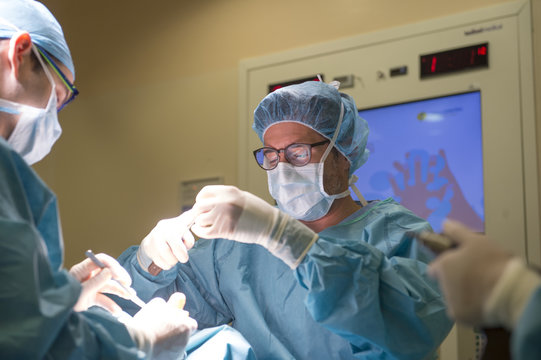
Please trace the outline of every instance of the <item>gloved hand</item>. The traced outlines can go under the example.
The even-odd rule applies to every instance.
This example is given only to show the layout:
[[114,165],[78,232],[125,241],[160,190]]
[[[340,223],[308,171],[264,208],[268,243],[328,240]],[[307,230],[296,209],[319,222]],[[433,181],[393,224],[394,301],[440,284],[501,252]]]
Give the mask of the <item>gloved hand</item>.
[[189,231],[189,227],[193,221],[193,213],[191,210],[183,213],[179,216],[174,218],[161,220],[156,226],[143,240],[137,252],[137,258],[142,268],[148,272],[149,265],[153,262],[162,269],[167,270],[171,268],[179,262],[185,263],[188,259],[188,250],[193,247],[195,240],[193,234]]
[[136,314],[133,318],[124,313],[124,317],[119,317],[119,320],[125,324],[130,334],[141,350],[150,355],[148,358],[155,359],[177,359],[181,358],[191,334],[197,327],[197,322],[192,318],[182,308],[185,302],[185,296],[181,293],[174,293],[169,299],[167,303],[161,298],[154,298]]
[[258,244],[263,246],[293,269],[297,267],[318,237],[316,233],[300,222],[252,194],[231,186],[214,185],[204,187],[197,196],[193,209],[195,220],[192,230],[196,235],[202,238],[222,238],[245,243]]
[[114,294],[127,299],[131,296],[111,278],[114,278],[129,288],[131,284],[131,278],[127,272],[115,259],[108,255],[102,253],[95,255],[108,267],[102,269],[88,258],[80,263],[73,266],[68,272],[82,283],[82,291],[77,302],[74,307],[74,311],[83,311],[94,305],[100,306],[108,310],[115,315],[121,312],[121,308],[111,299],[102,293]]
[[437,257],[429,266],[429,274],[438,280],[447,303],[449,315],[459,321],[472,325],[486,324],[491,325],[493,315],[486,308],[487,301],[502,275],[512,256],[498,246],[485,235],[475,233],[458,222],[447,220],[443,226],[443,233],[458,245],[456,249],[446,251]]

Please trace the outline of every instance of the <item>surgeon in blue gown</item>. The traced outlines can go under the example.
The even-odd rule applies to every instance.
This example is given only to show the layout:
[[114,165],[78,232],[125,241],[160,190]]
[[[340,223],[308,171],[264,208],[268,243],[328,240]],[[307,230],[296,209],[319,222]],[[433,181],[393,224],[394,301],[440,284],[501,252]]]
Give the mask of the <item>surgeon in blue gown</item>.
[[474,232],[459,222],[448,220],[443,225],[443,233],[453,241],[457,246],[451,250],[446,251],[430,264],[429,273],[441,283],[442,290],[447,302],[449,315],[459,322],[472,326],[481,326],[492,327],[501,326],[511,331],[511,354],[513,359],[528,360],[541,359],[541,279],[539,271],[530,267],[522,260],[501,247],[485,235]]
[[[352,175],[367,159],[366,145],[368,130],[366,122],[358,116],[353,98],[338,91],[337,86],[320,82],[308,82],[281,88],[264,98],[255,111],[254,129],[265,146],[253,152],[259,165],[267,173],[270,193],[277,202],[277,208],[249,193],[232,186],[209,186],[201,190],[192,209],[175,218],[162,220],[144,239],[140,245],[129,248],[118,259],[132,277],[134,286],[143,299],[158,296],[165,298],[174,291],[183,291],[188,298],[186,308],[197,321],[200,329],[228,323],[240,332],[252,346],[258,359],[431,359],[452,326],[436,283],[426,273],[429,256],[407,235],[409,231],[430,230],[428,223],[392,200],[366,202],[359,192],[360,203],[353,200],[348,187],[355,182]],[[163,269],[159,274],[150,270],[156,266]]]
[[131,295],[111,282],[112,276],[127,287],[132,280],[115,259],[104,254],[96,255],[106,265],[103,270],[88,259],[72,267],[69,272],[63,268],[63,242],[59,219],[56,197],[30,166],[43,158],[49,151],[62,132],[56,114],[78,94],[73,84],[74,66],[61,27],[45,6],[34,0],[0,0],[0,359],[129,359],[182,357],[189,336],[198,324],[177,307],[182,295],[173,293],[168,303],[161,299],[154,299],[132,318],[122,315],[121,310],[105,293],[126,297]]

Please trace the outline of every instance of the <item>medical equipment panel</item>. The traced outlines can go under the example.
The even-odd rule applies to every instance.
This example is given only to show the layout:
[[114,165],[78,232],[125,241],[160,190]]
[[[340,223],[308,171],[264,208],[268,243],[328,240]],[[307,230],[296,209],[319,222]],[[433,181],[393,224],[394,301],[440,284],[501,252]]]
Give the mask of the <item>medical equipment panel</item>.
[[[253,159],[252,150],[261,147],[261,142],[251,129],[254,108],[274,87],[321,74],[327,83],[335,79],[345,83],[341,90],[354,98],[361,114],[368,121],[371,131],[368,140],[368,147],[372,154],[367,163],[357,171],[359,189],[368,200],[392,196],[403,202],[408,195],[405,189],[425,184],[418,211],[438,229],[441,219],[452,214],[455,209],[476,221],[470,225],[534,264],[541,265],[541,247],[539,225],[538,163],[533,84],[532,26],[529,0],[520,0],[413,24],[384,30],[242,61],[239,66],[239,160],[238,186],[274,203],[267,190],[267,175]],[[442,346],[441,360],[476,358],[480,353],[471,329],[458,326]]]
[[[477,183],[475,195],[467,196],[469,205],[483,221],[482,229],[492,238],[533,263],[541,264],[541,248],[538,222],[539,208],[536,139],[533,93],[533,75],[531,39],[531,18],[529,1],[516,1],[386,30],[242,61],[239,70],[240,95],[239,154],[238,186],[274,203],[267,190],[267,176],[253,160],[252,151],[262,145],[251,129],[254,108],[269,91],[269,86],[322,74],[326,83],[335,79],[353,79],[353,87],[340,89],[354,98],[359,109],[363,112],[378,108],[390,110],[403,106],[419,107],[418,113],[411,116],[415,125],[435,125],[438,116],[459,120],[471,117],[475,128],[463,128],[462,134],[449,132],[441,137],[458,148],[474,149],[468,162],[477,168],[471,175]],[[456,103],[439,108],[438,112],[422,111],[423,106],[447,99]],[[448,71],[450,58],[471,59],[473,49],[473,62],[460,65],[458,71]],[[422,59],[437,59],[433,75],[423,76]],[[449,159],[452,173],[456,173],[465,160]],[[438,157],[440,148],[430,147],[427,157]],[[459,114],[459,107],[467,107],[472,112],[465,117]],[[368,141],[373,143],[378,132],[378,125],[373,125],[374,130]],[[450,200],[450,194],[443,191],[436,200]],[[470,94],[457,101],[447,97],[458,94]],[[427,145],[431,142],[425,138],[415,137],[420,145]],[[359,191],[369,193],[374,191],[362,184]],[[368,180],[360,167],[358,175],[364,182]],[[405,164],[406,158],[395,157],[394,162]],[[437,66],[446,61],[447,65],[441,72]],[[401,146],[402,140],[394,140],[393,146]],[[403,139],[414,137],[412,132]],[[473,139],[480,130],[481,137]]]

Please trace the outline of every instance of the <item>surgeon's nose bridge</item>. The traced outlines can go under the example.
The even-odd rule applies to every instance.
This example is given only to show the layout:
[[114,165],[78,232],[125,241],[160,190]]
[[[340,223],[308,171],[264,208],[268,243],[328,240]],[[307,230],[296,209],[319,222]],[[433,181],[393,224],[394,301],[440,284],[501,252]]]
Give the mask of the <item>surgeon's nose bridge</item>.
[[285,153],[285,149],[280,149],[282,150],[277,150],[278,152],[279,162],[288,162],[288,160],[286,158]]

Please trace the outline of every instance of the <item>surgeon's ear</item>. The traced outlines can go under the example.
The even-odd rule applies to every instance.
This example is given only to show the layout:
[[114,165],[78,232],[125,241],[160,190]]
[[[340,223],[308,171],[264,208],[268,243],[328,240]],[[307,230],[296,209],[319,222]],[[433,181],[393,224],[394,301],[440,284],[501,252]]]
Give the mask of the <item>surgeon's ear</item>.
[[16,78],[19,78],[22,64],[25,60],[29,62],[32,49],[32,43],[31,38],[28,32],[18,32],[11,37],[10,44],[8,54],[8,59],[11,67],[11,71]]

